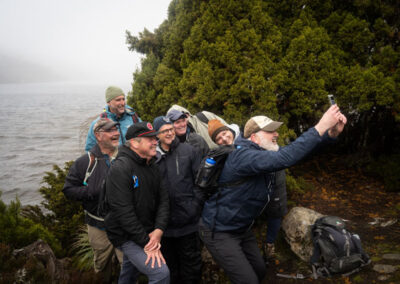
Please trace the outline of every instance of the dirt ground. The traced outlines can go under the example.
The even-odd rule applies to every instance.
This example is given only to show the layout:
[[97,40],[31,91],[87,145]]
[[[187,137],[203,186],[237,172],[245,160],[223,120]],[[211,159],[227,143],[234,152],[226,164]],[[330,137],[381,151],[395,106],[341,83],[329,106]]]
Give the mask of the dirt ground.
[[[291,207],[298,206],[310,208],[325,215],[334,215],[345,219],[347,228],[360,236],[364,250],[368,253],[372,261],[370,265],[364,268],[359,272],[348,277],[337,276],[332,278],[315,280],[310,278],[302,280],[286,279],[277,277],[276,273],[292,274],[301,273],[307,276],[311,273],[309,265],[302,262],[290,251],[282,236],[278,239],[277,248],[277,256],[275,261],[271,261],[268,270],[268,283],[292,283],[296,282],[331,283],[400,283],[400,261],[386,260],[381,257],[385,254],[394,253],[400,254],[400,192],[386,192],[381,181],[366,176],[359,170],[348,166],[348,157],[334,158],[330,156],[323,156],[322,158],[310,160],[290,170],[294,176],[301,176],[310,186],[310,190],[304,193],[299,192],[289,193],[288,199]],[[377,273],[372,269],[375,264],[389,264],[397,267],[397,272],[390,274]],[[396,221],[393,225],[387,225]]]

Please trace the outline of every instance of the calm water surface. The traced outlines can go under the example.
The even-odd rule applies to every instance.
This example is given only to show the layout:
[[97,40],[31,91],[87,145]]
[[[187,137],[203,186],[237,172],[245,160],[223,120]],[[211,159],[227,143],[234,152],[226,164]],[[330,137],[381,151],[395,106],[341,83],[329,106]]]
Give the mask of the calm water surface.
[[[0,116],[0,189],[3,193],[1,198],[7,204],[18,195],[22,204],[39,204],[42,200],[38,190],[45,172],[51,171],[53,163],[63,168],[65,161],[74,160],[82,154],[86,137],[88,125],[93,117],[100,113],[105,105],[104,94],[107,85],[101,85],[78,83],[42,83],[38,84],[0,84],[0,98],[2,105]],[[125,91],[128,89],[121,86]]]

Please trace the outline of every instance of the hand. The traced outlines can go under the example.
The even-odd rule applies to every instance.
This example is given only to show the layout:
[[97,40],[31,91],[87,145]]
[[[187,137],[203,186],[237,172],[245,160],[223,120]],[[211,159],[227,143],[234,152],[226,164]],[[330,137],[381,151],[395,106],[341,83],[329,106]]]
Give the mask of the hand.
[[336,104],[334,105],[333,105],[325,112],[320,120],[315,127],[321,137],[328,129],[329,129],[335,126],[339,121],[339,120],[342,116],[344,117],[341,113],[338,106]]
[[155,261],[157,261],[158,267],[161,267],[162,263],[166,264],[166,262],[160,250],[158,248],[157,250],[147,251],[145,250],[146,255],[147,253],[147,258],[145,262],[145,266],[146,265],[150,262],[151,259],[151,268],[154,268]]
[[159,229],[156,229],[149,234],[150,239],[148,243],[145,245],[144,250],[146,251],[150,251],[154,250],[159,249],[161,238],[163,234],[163,231]]
[[338,122],[333,128],[329,129],[328,134],[330,137],[335,138],[343,131],[344,127],[347,122],[347,118],[342,114],[341,115]]

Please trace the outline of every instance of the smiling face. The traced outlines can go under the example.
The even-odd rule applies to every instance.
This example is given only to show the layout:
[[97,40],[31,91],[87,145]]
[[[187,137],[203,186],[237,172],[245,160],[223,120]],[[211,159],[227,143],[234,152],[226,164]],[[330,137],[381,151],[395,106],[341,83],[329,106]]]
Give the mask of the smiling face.
[[178,136],[182,136],[186,134],[187,128],[187,123],[188,119],[186,118],[181,118],[173,122],[173,126],[175,130],[176,135]]
[[165,124],[159,129],[159,133],[157,136],[159,140],[160,144],[163,149],[168,150],[170,145],[171,145],[175,137],[175,133],[174,128],[172,124]]
[[130,148],[134,151],[142,158],[149,160],[156,155],[157,140],[155,135],[150,137],[144,137],[134,138],[130,140]]
[[232,132],[233,131],[227,130],[223,130],[216,135],[215,139],[215,143],[218,145],[232,145],[234,141],[234,136]]
[[272,151],[278,151],[279,149],[279,145],[277,144],[277,140],[279,136],[279,134],[275,131],[265,131],[261,130],[257,132],[252,134],[251,135],[251,141],[257,144],[261,147],[267,150]]
[[118,147],[119,143],[119,138],[120,134],[118,128],[115,126],[110,129],[106,130],[104,130],[100,129],[99,131],[95,132],[96,139],[99,146],[102,151],[104,153],[104,149],[113,150],[114,150]]
[[115,113],[118,117],[123,115],[122,114],[125,112],[125,97],[126,96],[122,95],[111,100],[111,101],[107,103],[109,107],[110,112]]

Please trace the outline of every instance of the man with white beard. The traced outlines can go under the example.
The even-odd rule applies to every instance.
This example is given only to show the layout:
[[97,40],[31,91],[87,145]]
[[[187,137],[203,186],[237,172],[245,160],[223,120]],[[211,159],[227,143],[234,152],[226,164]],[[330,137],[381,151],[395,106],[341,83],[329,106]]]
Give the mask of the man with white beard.
[[307,156],[316,148],[329,139],[337,137],[343,130],[347,120],[336,105],[332,105],[324,114],[316,125],[305,132],[292,143],[275,151],[267,151],[261,146],[274,148],[278,147],[276,140],[278,135],[275,130],[283,123],[273,121],[265,116],[252,117],[245,125],[243,137],[239,137],[234,143],[236,148],[227,158],[218,181],[220,185],[217,193],[213,194],[205,203],[199,225],[200,237],[216,262],[222,267],[232,283],[260,283],[266,275],[266,266],[257,245],[257,241],[251,229],[255,219],[262,213],[268,204],[275,185],[275,172],[288,168]]
[[[274,243],[279,232],[283,216],[287,213],[286,173],[284,169],[273,173],[275,175],[274,186],[274,190],[270,198],[270,201],[266,209],[267,219],[267,230],[266,241],[263,245],[263,252],[266,260],[275,257],[275,250]],[[258,127],[256,123],[264,125],[267,127],[265,138],[256,132],[256,134],[260,140],[259,145],[260,147],[270,151],[278,151],[279,149],[277,142],[279,135],[277,132],[278,128],[282,125],[282,122],[276,122],[265,116],[257,116],[252,118],[246,126],[246,133],[249,137],[249,132]],[[219,145],[232,145],[238,136],[235,131],[230,128],[217,119],[213,119],[208,122],[208,129],[209,135],[213,142]]]
[[[275,175],[275,179],[273,182],[273,187],[274,189],[267,207],[266,209],[267,221],[267,229],[266,240],[263,244],[263,250],[266,260],[275,257],[275,248],[274,244],[280,229],[283,217],[287,212],[286,176],[285,169],[270,174]],[[265,116],[257,116],[252,118],[247,126],[247,136],[253,127],[257,127],[253,123],[259,122],[269,126],[269,130],[264,131],[262,137],[259,132],[254,133],[260,141],[258,145],[266,150],[275,152],[279,150],[279,146],[277,142],[279,135],[277,131],[280,126],[281,126],[282,122],[276,122]]]

